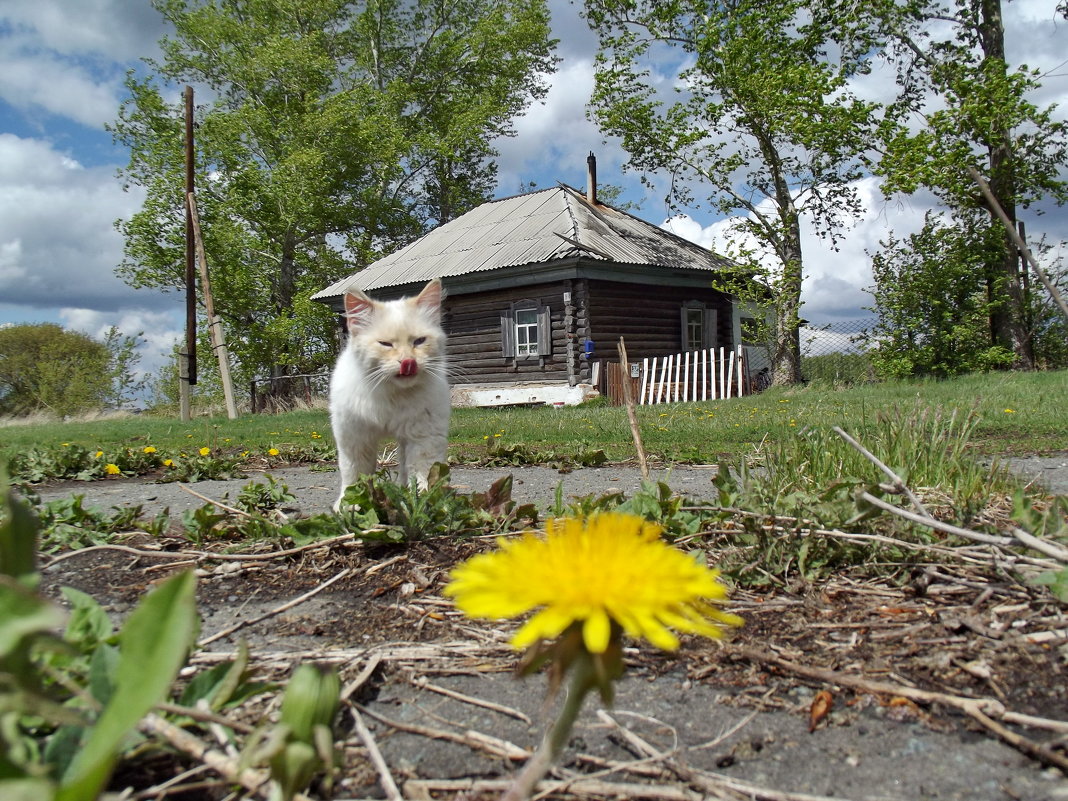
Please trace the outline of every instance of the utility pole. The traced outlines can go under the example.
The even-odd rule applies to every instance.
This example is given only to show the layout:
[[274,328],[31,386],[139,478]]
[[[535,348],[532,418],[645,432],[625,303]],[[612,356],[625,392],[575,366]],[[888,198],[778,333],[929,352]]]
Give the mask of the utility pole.
[[[185,210],[186,260],[185,265],[186,303],[186,333],[185,350],[180,354],[179,369],[180,418],[184,422],[191,420],[191,387],[195,385],[197,380],[196,347],[196,255],[191,206],[186,201]],[[184,197],[188,198],[195,188],[194,173],[193,94],[193,88],[187,85],[184,90],[185,112],[185,190]]]

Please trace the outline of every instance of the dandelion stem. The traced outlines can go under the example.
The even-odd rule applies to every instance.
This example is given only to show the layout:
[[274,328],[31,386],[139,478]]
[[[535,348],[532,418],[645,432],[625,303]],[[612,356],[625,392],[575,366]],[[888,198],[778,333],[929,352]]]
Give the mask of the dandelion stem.
[[537,783],[545,776],[564,749],[587,694],[596,685],[592,661],[589,654],[585,654],[575,662],[572,681],[559,714],[551,727],[546,732],[537,750],[503,795],[500,801],[525,801],[529,799]]

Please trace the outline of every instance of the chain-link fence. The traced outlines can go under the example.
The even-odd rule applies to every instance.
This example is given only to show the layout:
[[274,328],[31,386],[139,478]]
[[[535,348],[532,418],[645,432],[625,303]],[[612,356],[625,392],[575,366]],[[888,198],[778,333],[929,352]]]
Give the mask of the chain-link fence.
[[250,383],[250,408],[253,413],[273,413],[286,411],[303,406],[312,407],[324,403],[329,389],[330,372],[255,379]]
[[866,332],[876,324],[876,317],[822,323],[807,323],[800,328],[800,339],[802,358],[801,364],[802,376],[807,381],[816,381],[837,384],[851,384],[875,381],[876,377],[869,358]]

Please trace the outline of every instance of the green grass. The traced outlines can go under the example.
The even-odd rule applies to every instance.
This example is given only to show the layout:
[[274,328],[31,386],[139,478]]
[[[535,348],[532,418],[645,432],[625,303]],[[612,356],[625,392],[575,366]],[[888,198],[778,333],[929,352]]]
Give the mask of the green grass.
[[[980,417],[971,437],[971,447],[984,454],[1016,454],[1068,450],[1068,371],[1027,374],[1011,373],[969,376],[943,381],[914,381],[873,384],[837,390],[819,385],[770,390],[757,396],[722,401],[643,407],[637,411],[648,453],[668,461],[715,462],[751,453],[757,444],[784,441],[801,429],[828,430],[836,424],[863,441],[865,432],[875,432],[879,413],[908,417],[917,407],[975,413]],[[258,458],[274,447],[286,458],[331,458],[333,442],[325,410],[307,410],[275,415],[246,415],[232,421],[223,417],[197,418],[188,423],[146,414],[119,419],[78,422],[5,425],[0,428],[0,465],[28,449],[56,450],[73,445],[108,452],[154,446],[162,456],[193,455],[201,448],[241,458]],[[632,458],[634,451],[624,409],[595,405],[561,408],[455,409],[452,419],[450,456],[457,461],[472,461],[484,456],[493,439],[565,454],[603,448],[611,460]]]
[[[1024,453],[1068,450],[1068,415],[1065,411],[1068,388],[1068,371],[1044,373],[971,376],[946,381],[898,382],[866,385],[837,390],[821,385],[771,390],[755,396],[714,402],[664,405],[638,408],[638,416],[647,452],[667,460],[705,462],[739,456],[761,442],[787,439],[802,428],[829,429],[836,424],[859,438],[876,427],[879,412],[906,416],[918,407],[965,412],[975,411],[980,419],[972,435],[972,445],[981,453]],[[459,409],[453,413],[451,440],[458,452],[475,451],[494,436],[547,448],[604,448],[612,460],[634,455],[624,409],[594,406],[559,409],[521,408],[490,410]]]

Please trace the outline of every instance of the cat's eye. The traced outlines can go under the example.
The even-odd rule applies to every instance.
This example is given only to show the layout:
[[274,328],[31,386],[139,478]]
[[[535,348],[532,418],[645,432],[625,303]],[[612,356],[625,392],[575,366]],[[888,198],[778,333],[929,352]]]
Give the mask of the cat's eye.
[[413,342],[413,346],[418,346],[424,344],[426,340],[426,337],[417,337]]
[[393,343],[392,342],[384,341],[378,341],[378,344],[384,347],[388,348],[392,347]]

